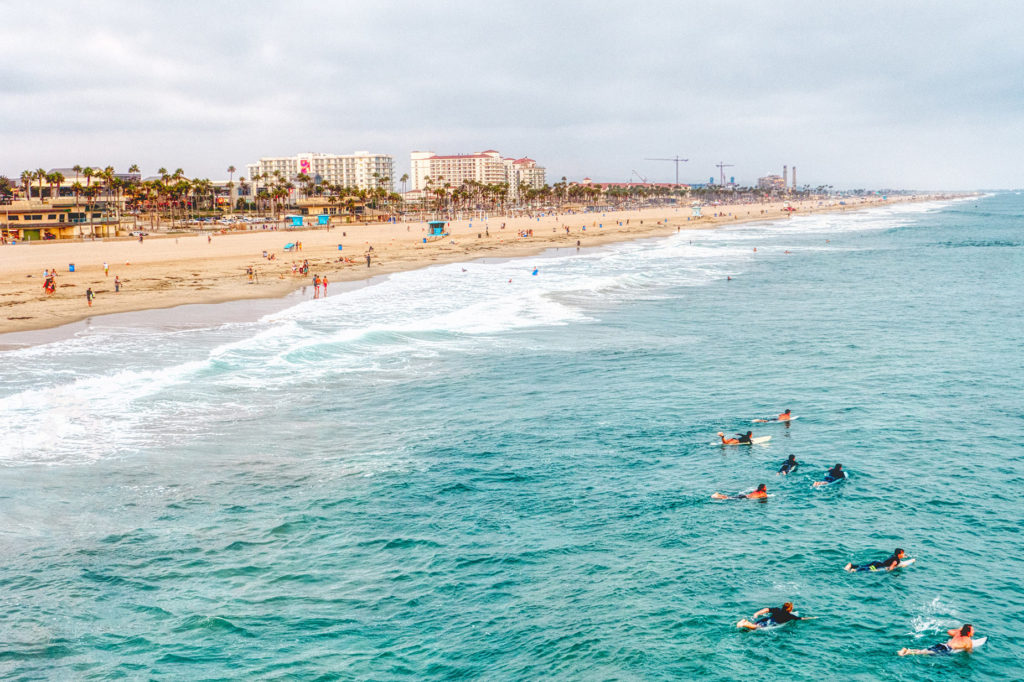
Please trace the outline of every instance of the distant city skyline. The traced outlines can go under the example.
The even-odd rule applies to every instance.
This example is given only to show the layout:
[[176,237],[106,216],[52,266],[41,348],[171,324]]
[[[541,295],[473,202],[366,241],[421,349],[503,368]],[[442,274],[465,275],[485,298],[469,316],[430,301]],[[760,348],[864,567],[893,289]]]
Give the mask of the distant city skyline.
[[1023,186],[1024,174],[1018,160],[1024,150],[1024,51],[1016,34],[1024,15],[1024,4],[1000,2],[963,6],[916,2],[864,2],[842,7],[783,0],[773,3],[542,3],[429,5],[402,1],[358,4],[182,3],[171,5],[112,0],[97,7],[59,0],[36,6],[0,0],[0,84],[0,173],[16,181],[22,170],[97,163],[123,172],[133,163],[150,176],[160,167],[183,168],[189,177],[226,178],[229,164],[240,170],[264,157],[367,149],[394,157],[395,182],[409,170],[410,151],[432,149],[454,154],[489,149],[532,158],[547,169],[547,180],[627,181],[642,176],[653,182],[673,182],[675,164],[647,159],[680,156],[679,182],[700,183],[719,176],[718,163],[733,164],[725,173],[747,186],[787,165],[800,167],[800,185],[862,188],[970,189]]

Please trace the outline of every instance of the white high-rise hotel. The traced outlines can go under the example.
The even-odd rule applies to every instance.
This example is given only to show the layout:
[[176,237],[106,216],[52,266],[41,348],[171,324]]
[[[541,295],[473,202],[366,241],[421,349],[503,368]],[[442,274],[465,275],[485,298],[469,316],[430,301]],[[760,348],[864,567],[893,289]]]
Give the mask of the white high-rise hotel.
[[364,189],[383,187],[389,191],[393,191],[393,158],[389,155],[375,154],[365,151],[358,151],[350,155],[340,155],[320,153],[302,153],[292,157],[269,157],[261,158],[258,163],[247,165],[250,178],[265,174],[273,175],[278,170],[287,180],[292,181],[300,174],[307,174],[316,182],[324,182],[342,186]]
[[492,149],[477,153],[460,155],[438,155],[431,151],[411,152],[411,170],[412,190],[425,190],[429,177],[435,186],[446,183],[456,188],[466,181],[473,181],[485,184],[495,184],[508,183],[513,194],[517,194],[521,183],[530,188],[539,188],[545,185],[545,168],[537,166],[534,160],[527,158],[502,158],[500,153]]

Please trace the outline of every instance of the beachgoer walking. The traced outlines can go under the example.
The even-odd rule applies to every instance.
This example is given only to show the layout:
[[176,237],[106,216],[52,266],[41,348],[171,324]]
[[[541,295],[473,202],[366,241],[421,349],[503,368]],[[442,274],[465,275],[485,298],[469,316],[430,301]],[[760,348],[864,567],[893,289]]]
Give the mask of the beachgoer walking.
[[89,307],[92,307],[93,302],[95,295],[91,288],[88,288],[86,293],[87,303]]
[[314,298],[319,298],[320,290],[320,280],[319,275],[314,275],[313,282],[315,292],[314,294]]
[[114,284],[115,288],[115,293],[119,293],[121,282],[119,278],[119,275],[116,275]]
[[327,293],[328,278],[325,276],[321,278],[321,283],[323,296],[326,297]]
[[109,266],[107,262],[103,262],[103,267],[105,276],[108,276],[109,272]]
[[367,267],[369,268],[371,265],[371,256],[368,252],[366,255],[366,259]]

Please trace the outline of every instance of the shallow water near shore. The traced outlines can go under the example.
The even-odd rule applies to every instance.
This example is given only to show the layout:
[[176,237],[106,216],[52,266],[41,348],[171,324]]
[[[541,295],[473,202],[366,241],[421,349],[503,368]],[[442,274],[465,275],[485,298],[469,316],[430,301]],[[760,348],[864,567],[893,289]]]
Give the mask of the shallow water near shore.
[[[1020,642],[1024,457],[1024,314],[1024,201],[1016,194],[800,217],[528,259],[447,265],[398,274],[323,300],[308,300],[259,318],[186,326],[106,324],[59,341],[0,353],[0,500],[1,674],[10,678],[254,678],[725,679],[743,676],[928,679],[1018,677],[1024,649]],[[974,655],[900,659],[896,650],[945,640],[944,629],[968,621],[990,641]],[[814,620],[767,632],[739,632],[737,619],[789,599]],[[898,545],[918,562],[893,574],[846,574],[844,563],[884,558]],[[715,432],[749,430],[773,440],[753,448],[711,446]],[[711,492],[742,492],[763,481],[774,495],[766,502],[712,502]],[[849,482],[819,490],[810,485],[837,461],[852,473]],[[787,407],[802,418],[789,426],[749,422]],[[790,453],[803,465],[785,479],[774,473]]]

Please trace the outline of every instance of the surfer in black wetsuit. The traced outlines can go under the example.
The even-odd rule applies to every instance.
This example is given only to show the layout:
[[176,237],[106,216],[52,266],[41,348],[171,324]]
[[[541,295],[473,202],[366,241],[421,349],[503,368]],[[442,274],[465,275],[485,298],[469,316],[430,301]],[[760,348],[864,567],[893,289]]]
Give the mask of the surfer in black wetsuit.
[[812,484],[814,487],[830,484],[841,480],[846,479],[846,475],[842,468],[842,464],[837,464],[829,470],[822,481],[818,481]]
[[855,565],[849,562],[844,568],[848,571],[853,572],[885,570],[891,571],[898,567],[901,561],[905,556],[904,550],[900,548],[896,548],[891,556],[882,561],[873,561],[869,563],[861,565]]
[[767,607],[760,610],[753,614],[754,621],[743,619],[737,623],[737,627],[753,630],[755,629],[782,625],[788,622],[798,620],[805,620],[810,619],[792,614],[793,606],[791,602],[786,602],[780,607]]
[[784,462],[778,472],[778,474],[787,475],[795,471],[799,465],[795,458],[795,455],[790,454],[788,459]]
[[738,443],[743,444],[752,444],[752,431],[749,431],[745,434],[736,434],[738,441]]

